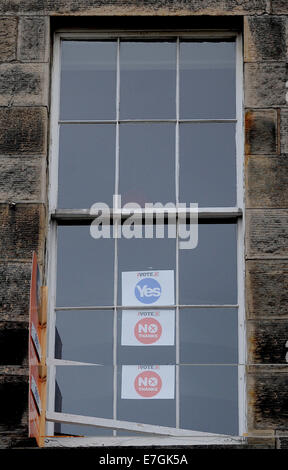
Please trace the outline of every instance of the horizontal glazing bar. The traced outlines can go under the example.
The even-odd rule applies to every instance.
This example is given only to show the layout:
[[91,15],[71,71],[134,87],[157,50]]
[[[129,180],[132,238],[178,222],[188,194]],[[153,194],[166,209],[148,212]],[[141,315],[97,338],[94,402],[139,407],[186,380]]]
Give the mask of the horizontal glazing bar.
[[123,124],[146,123],[150,124],[157,123],[192,123],[190,124],[197,123],[236,123],[238,119],[178,119],[180,120],[174,119],[126,119],[124,120],[59,120],[59,124],[118,124],[116,123]]
[[[175,363],[167,362],[167,365],[172,365],[178,367],[216,367],[214,368],[221,367],[232,367],[249,366],[253,366],[253,367],[257,366],[261,367],[266,366],[274,366],[272,367],[281,366],[286,365],[282,363],[278,364],[277,363],[273,364],[257,363],[250,362],[242,363],[238,362],[236,363],[230,362],[232,363],[216,363],[218,362],[210,363],[182,363],[184,362]],[[113,367],[113,366],[107,366],[107,364],[95,363],[88,363],[57,359],[49,358],[47,361],[47,366],[59,366],[61,367],[66,366],[77,367],[82,366],[104,367]],[[124,365],[131,365],[129,364],[118,364],[115,367],[119,368]],[[149,364],[140,364],[143,365],[151,365]],[[164,362],[161,366],[165,366]]]
[[214,309],[221,308],[238,308],[239,304],[209,305],[199,305],[193,304],[191,305],[176,305],[160,306],[158,305],[154,307],[142,307],[138,305],[136,306],[127,306],[123,305],[113,306],[94,306],[74,307],[76,306],[70,307],[63,306],[61,307],[55,307],[55,311],[67,311],[72,310],[70,311],[85,310],[110,310],[117,309],[122,310],[120,309],[131,310],[143,310],[147,311],[152,310],[152,311],[161,309],[190,308],[216,308]]

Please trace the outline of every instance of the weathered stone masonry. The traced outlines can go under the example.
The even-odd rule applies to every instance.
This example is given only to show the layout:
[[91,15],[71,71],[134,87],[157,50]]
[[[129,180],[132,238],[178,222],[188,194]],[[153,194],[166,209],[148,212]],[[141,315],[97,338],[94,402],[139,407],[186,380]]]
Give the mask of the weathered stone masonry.
[[[28,377],[27,373],[29,288],[32,250],[36,250],[44,273],[45,238],[47,227],[47,167],[49,140],[49,99],[51,62],[50,53],[51,46],[50,23],[52,17],[64,16],[84,17],[95,17],[95,26],[99,16],[118,17],[136,16],[165,17],[183,17],[192,18],[196,16],[243,17],[244,33],[245,153],[246,236],[245,240],[246,272],[246,303],[248,352],[247,381],[249,434],[256,434],[250,445],[279,447],[287,445],[287,438],[280,437],[288,433],[288,367],[285,357],[288,349],[284,347],[288,338],[288,245],[287,240],[288,210],[288,107],[286,99],[288,74],[287,70],[288,52],[288,0],[46,0],[2,0],[0,7],[0,284],[0,447],[29,446],[27,412]],[[13,400],[13,415],[7,408],[7,400]]]

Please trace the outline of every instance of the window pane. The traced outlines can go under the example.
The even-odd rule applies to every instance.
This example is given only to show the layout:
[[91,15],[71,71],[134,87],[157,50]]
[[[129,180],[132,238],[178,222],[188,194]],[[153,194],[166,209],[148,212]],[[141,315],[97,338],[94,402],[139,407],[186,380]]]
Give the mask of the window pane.
[[113,437],[113,430],[102,428],[88,426],[64,424],[60,423],[56,423],[55,426],[55,433],[54,431],[55,436],[59,436],[60,433],[62,437],[70,436],[81,437],[97,436],[100,437]]
[[59,177],[58,206],[62,208],[90,208],[95,202],[103,202],[112,207],[112,196],[114,192],[115,156],[115,125],[66,125],[61,126],[60,138],[59,161]]
[[151,203],[160,202],[164,204],[175,201],[175,126],[168,124],[134,124],[130,125],[126,124],[120,126],[120,192],[123,204],[129,202],[135,202],[143,206],[147,202]]
[[198,243],[197,247],[191,250],[185,249],[179,249],[179,263],[180,267],[179,278],[179,284],[180,304],[237,304],[237,279],[236,256],[236,224],[199,224]]
[[[144,310],[147,306],[160,305],[173,305],[175,298],[174,291],[176,248],[176,243],[175,239],[168,239],[166,234],[165,238],[141,239],[127,239],[121,238],[118,242],[118,298],[119,305],[124,305],[123,299],[123,295],[132,299],[137,283],[143,277],[137,277],[137,273],[149,273],[148,277],[155,277],[149,275],[160,272],[161,279],[164,274],[163,283],[160,279],[161,290],[161,294],[159,298],[151,297],[151,302],[145,298],[134,296],[135,303],[131,301],[125,305],[143,305]],[[127,279],[124,280],[123,273],[133,272],[131,279],[128,279],[129,275],[125,275]],[[156,276],[156,281],[151,281],[154,287],[158,287],[159,280]]]
[[175,310],[147,310],[128,310],[118,311],[118,350],[117,355],[118,363],[127,365],[132,364],[175,364]]
[[235,42],[183,42],[180,46],[180,119],[198,119],[235,118],[236,109],[235,88]]
[[180,366],[180,427],[186,429],[199,430],[197,431],[234,435],[238,435],[238,368],[234,366]]
[[219,123],[207,124],[195,124],[182,124],[180,127],[180,201],[187,203],[194,202],[203,207],[228,206],[232,206],[236,205],[236,158],[235,125],[230,123],[224,124]]
[[199,309],[195,308],[180,309],[180,363],[209,364],[217,363],[220,364],[227,364],[232,363],[237,364],[238,360],[238,310],[230,308],[223,309],[217,308],[203,308]]
[[127,421],[166,426],[175,427],[176,423],[175,384],[175,368],[173,365],[169,366],[154,366],[150,369],[146,366],[133,366],[119,366],[118,373],[118,392],[117,415],[118,419]]
[[60,359],[99,364],[108,364],[112,365],[113,361],[113,311],[105,310],[88,311],[84,310],[70,311],[57,311],[56,326],[59,335],[58,339],[59,345],[56,349],[58,354],[54,355]]
[[154,42],[122,42],[120,48],[120,86],[121,90],[120,107],[120,119],[142,119],[175,118],[176,74],[176,43]]
[[[56,382],[57,380],[56,390],[55,411],[71,414],[76,414],[84,416],[89,416],[112,419],[113,417],[113,367],[103,366],[56,366]],[[61,433],[75,434],[80,435],[92,435],[112,436],[112,430],[98,429],[93,427],[61,424]]]
[[57,306],[74,306],[113,305],[114,251],[114,239],[104,239],[96,240],[90,236],[90,226],[60,226],[58,229],[58,259],[57,282]]
[[85,120],[92,119],[115,119],[116,105],[116,42],[111,42],[63,41],[61,46],[62,50],[61,85],[61,100],[60,113],[61,119],[81,119]]

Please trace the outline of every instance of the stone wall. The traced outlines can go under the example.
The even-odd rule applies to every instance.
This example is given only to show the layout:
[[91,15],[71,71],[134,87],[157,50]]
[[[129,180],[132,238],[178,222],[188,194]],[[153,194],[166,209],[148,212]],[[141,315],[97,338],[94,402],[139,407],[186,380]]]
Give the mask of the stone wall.
[[[288,401],[287,397],[288,375],[285,344],[288,339],[288,252],[287,235],[288,213],[288,108],[286,98],[288,43],[288,0],[35,0],[2,0],[0,8],[0,247],[0,447],[27,446],[35,444],[27,439],[28,428],[27,409],[28,377],[27,373],[29,288],[32,250],[36,251],[43,269],[45,256],[45,239],[47,228],[47,169],[49,134],[50,52],[52,44],[50,30],[51,18],[57,16],[89,17],[94,16],[112,17],[147,16],[151,18],[184,17],[191,18],[206,16],[233,18],[243,16],[244,26],[245,156],[246,240],[246,301],[248,353],[247,380],[249,434],[256,436],[250,445],[282,448],[287,444],[288,420]],[[13,413],[7,411],[7,402],[13,400]]]

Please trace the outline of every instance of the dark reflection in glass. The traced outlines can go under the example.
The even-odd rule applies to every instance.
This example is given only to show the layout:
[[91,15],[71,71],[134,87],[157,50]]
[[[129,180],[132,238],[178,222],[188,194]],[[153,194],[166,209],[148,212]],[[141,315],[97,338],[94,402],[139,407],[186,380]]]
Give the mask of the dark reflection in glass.
[[238,368],[234,366],[180,366],[180,427],[186,429],[190,429],[198,431],[231,435],[238,435]]
[[176,43],[154,42],[122,42],[120,46],[120,119],[140,119],[175,118],[176,74]]
[[55,358],[98,364],[108,364],[112,365],[113,361],[113,311],[104,310],[89,311],[85,310],[75,311],[57,311],[56,325],[62,345],[62,355]]
[[236,205],[236,157],[235,124],[231,123],[222,124],[220,123],[195,124],[182,124],[180,127],[180,201],[187,203],[194,202],[203,207],[228,206],[232,206]]
[[[137,311],[118,311],[117,325],[118,335],[118,341],[117,360],[118,364],[134,365],[143,364],[175,364],[176,357],[175,352],[175,312],[170,310],[168,323],[162,320],[167,313],[166,310],[157,311],[157,309],[153,311],[145,309]],[[122,313],[127,313],[131,317],[123,323]],[[149,331],[156,332],[154,335],[149,335]],[[160,318],[156,315],[160,312]],[[148,322],[144,322],[148,319]]]
[[147,202],[153,203],[158,202],[164,204],[175,201],[175,126],[170,124],[126,124],[120,126],[120,192],[123,204],[129,202],[135,202],[143,206]]
[[113,238],[96,240],[90,236],[90,226],[60,226],[58,229],[58,253],[57,276],[57,306],[72,306],[113,305],[113,295],[114,243]]
[[236,224],[199,224],[198,229],[198,244],[196,248],[191,250],[185,249],[179,250],[179,286],[180,304],[237,304],[237,277],[236,254]]
[[98,428],[89,426],[77,425],[71,425],[67,424],[57,423],[58,429],[55,428],[55,433],[54,431],[55,436],[59,436],[60,433],[63,437],[67,436],[68,437],[72,436],[73,437],[86,437],[93,436],[112,437],[114,431],[109,429],[103,428]]
[[[61,410],[56,410],[64,413],[113,419],[113,368],[104,366],[56,366],[56,378],[62,400]],[[65,434],[88,435],[95,435],[112,436],[112,430],[101,429],[85,426],[61,424],[61,433]]]
[[222,309],[218,308],[186,308],[180,310],[180,363],[203,364],[212,364],[216,363],[221,364],[237,364],[238,360],[238,326],[237,309],[231,308]]
[[183,42],[180,46],[180,119],[199,118],[197,119],[235,118],[236,107],[235,90],[236,81],[235,76],[235,42]]
[[60,113],[61,119],[81,119],[85,120],[94,119],[115,119],[116,101],[116,42],[76,41],[63,41],[61,48],[61,57],[62,61],[61,70],[61,89],[60,94],[61,98]]
[[[176,240],[172,238],[168,239],[165,231],[165,238],[159,238],[147,239],[149,238],[138,239],[134,238],[130,240],[123,238],[119,239],[118,244],[118,305],[122,305],[122,273],[132,271],[148,271],[173,270],[175,274],[176,252]],[[143,304],[144,308],[148,306]],[[142,226],[143,230],[144,235],[144,226]]]
[[[140,423],[174,427],[176,426],[176,415],[175,392],[175,382],[170,384],[174,398],[170,399],[148,399],[144,398],[136,399],[123,399],[121,394],[122,378],[123,369],[119,366],[118,373],[118,390],[117,413],[117,418],[120,420],[136,422]],[[125,430],[120,434],[125,435]]]
[[115,156],[115,125],[70,125],[66,124],[61,126],[60,137],[59,160],[59,178],[58,201],[58,207],[65,208],[89,208],[96,202],[103,202],[112,207],[112,196],[114,192]]

